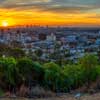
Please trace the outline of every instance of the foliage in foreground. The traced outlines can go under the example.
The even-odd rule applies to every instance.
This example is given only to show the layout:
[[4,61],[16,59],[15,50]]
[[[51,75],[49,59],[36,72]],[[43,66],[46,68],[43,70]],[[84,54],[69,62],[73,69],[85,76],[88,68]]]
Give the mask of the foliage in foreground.
[[81,58],[77,64],[72,64],[68,65],[68,64],[61,67],[62,66],[55,64],[57,63],[52,62],[46,63],[42,65],[37,62],[35,62],[28,58],[14,59],[13,57],[5,58],[0,58],[0,88],[5,91],[9,91],[8,90],[12,92],[14,89],[16,92],[16,88],[18,88],[23,84],[27,85],[26,86],[31,88],[34,85],[39,85],[47,89],[57,92],[69,92],[69,91],[77,88],[84,85],[87,85],[87,88],[91,83],[91,82],[96,80],[100,75],[100,66],[98,63],[98,59],[96,56],[92,55],[87,55],[82,58]]

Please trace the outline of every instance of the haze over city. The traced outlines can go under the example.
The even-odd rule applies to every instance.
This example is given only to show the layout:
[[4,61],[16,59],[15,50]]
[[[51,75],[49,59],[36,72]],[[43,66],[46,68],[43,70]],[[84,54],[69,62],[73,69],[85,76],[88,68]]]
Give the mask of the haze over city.
[[0,26],[8,26],[25,25],[31,25],[29,24],[36,25],[48,25],[53,26],[57,25],[64,26],[90,26],[88,27],[95,26],[100,26],[100,0],[0,0]]
[[31,99],[38,100],[100,100],[100,0],[0,0],[0,100],[10,100],[14,99],[19,100],[33,100]]

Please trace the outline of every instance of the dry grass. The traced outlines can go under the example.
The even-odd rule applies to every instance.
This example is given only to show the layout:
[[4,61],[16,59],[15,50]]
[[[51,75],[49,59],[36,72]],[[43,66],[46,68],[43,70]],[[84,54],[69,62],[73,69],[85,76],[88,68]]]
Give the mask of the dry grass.
[[[39,99],[34,99],[35,100],[100,100],[100,93],[96,93],[98,94],[88,95],[83,96],[79,99],[75,99],[73,95],[65,95],[60,97],[56,97],[41,99],[43,98]],[[33,100],[33,99],[29,99],[21,98],[17,99],[16,97],[16,99],[12,98],[14,99],[8,98],[0,98],[0,100]]]

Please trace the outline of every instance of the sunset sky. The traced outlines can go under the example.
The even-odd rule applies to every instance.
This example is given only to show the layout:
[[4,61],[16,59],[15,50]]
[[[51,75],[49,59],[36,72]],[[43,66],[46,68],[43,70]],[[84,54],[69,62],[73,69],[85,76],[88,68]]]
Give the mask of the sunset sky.
[[54,25],[71,26],[100,26],[100,0],[0,0],[0,25],[1,27],[3,23],[7,22],[9,26],[18,25],[25,25],[29,24],[40,25],[51,25],[56,26]]

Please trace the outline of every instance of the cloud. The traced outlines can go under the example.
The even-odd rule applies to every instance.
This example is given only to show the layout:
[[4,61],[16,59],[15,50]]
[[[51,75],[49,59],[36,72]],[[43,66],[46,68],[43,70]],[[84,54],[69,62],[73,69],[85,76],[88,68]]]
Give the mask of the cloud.
[[[23,18],[27,18],[25,19],[32,17],[30,16],[34,17],[31,15],[32,13],[33,12],[35,12],[33,11],[40,13],[40,12],[43,13],[47,12],[55,14],[59,14],[61,19],[62,17],[60,16],[64,16],[64,14],[68,15],[69,14],[75,14],[73,15],[85,13],[86,14],[91,12],[92,13],[98,13],[98,16],[100,15],[99,11],[97,10],[100,9],[100,0],[0,0],[1,6],[0,4],[0,9],[7,9],[8,11],[12,10],[17,11],[24,11],[28,10],[27,11],[31,10],[31,12],[31,13],[29,16],[26,14],[18,16],[17,17],[19,18],[25,16],[27,16]],[[90,16],[87,18],[97,18],[95,17],[100,18],[96,16],[95,16]],[[37,18],[40,16],[36,16]],[[72,15],[71,17],[68,18],[71,18],[72,17],[73,19]]]
[[33,0],[35,1],[31,0],[26,1],[28,0],[3,0],[5,1],[1,0],[1,5],[0,7],[6,9],[24,10],[29,9],[27,10],[32,9],[38,11],[47,12],[51,12],[56,13],[54,12],[59,13],[82,13],[86,12],[90,10],[91,12],[91,10],[100,8],[100,0],[90,0],[92,1],[88,0],[89,1],[85,0]]

